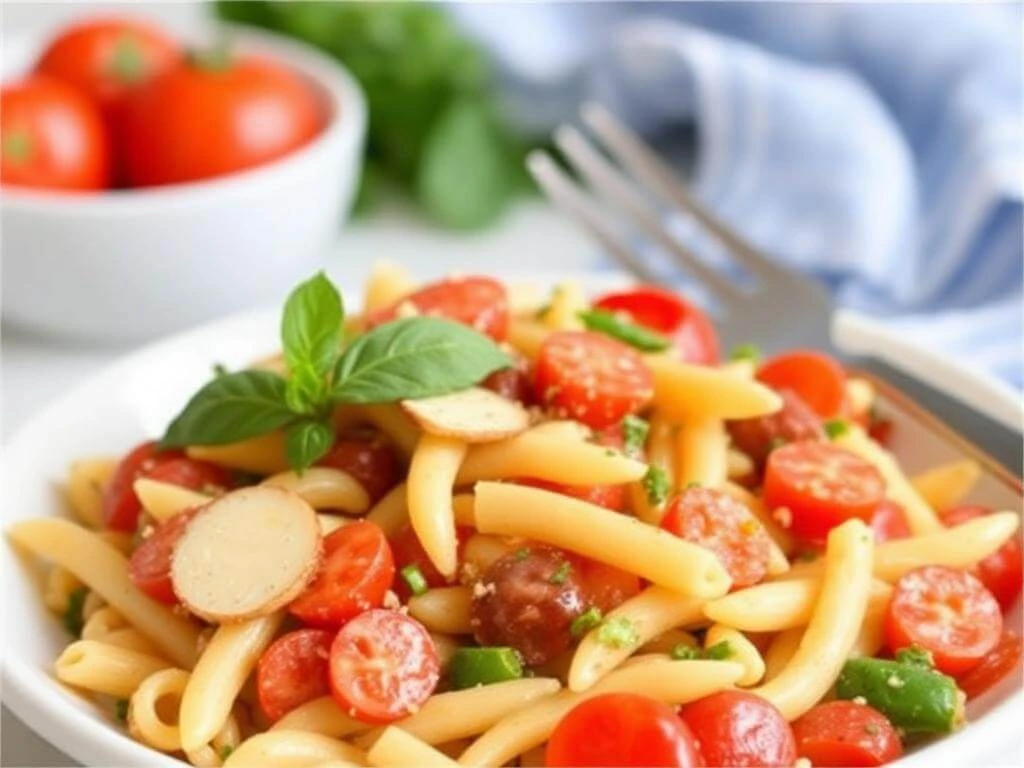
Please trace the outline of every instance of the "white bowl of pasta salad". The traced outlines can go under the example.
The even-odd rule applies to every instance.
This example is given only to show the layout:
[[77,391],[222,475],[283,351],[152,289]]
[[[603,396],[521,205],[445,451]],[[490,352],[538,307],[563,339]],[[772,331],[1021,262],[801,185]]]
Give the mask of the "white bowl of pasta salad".
[[820,355],[795,350],[761,362],[749,347],[724,360],[711,326],[694,306],[663,291],[565,280],[548,297],[527,301],[493,277],[463,276],[417,287],[395,269],[377,269],[370,277],[359,315],[344,316],[336,288],[321,274],[300,285],[281,309],[238,316],[146,348],[55,402],[9,445],[5,467],[5,702],[34,729],[77,760],[95,765],[445,765],[597,765],[989,764],[1013,744],[1021,715],[1020,650],[1020,483],[887,387]]

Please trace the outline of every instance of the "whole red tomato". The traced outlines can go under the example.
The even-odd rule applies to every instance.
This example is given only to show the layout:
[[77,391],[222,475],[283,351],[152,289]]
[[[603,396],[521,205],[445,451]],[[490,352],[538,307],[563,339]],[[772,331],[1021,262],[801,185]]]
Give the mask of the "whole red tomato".
[[68,27],[52,41],[42,54],[36,66],[36,71],[57,78],[78,88],[99,105],[108,118],[129,92],[176,63],[182,57],[178,44],[160,29],[143,22],[122,18],[95,18]]
[[158,76],[127,98],[123,118],[123,160],[128,182],[133,186],[165,185],[206,179],[253,167],[288,154],[312,139],[323,127],[324,111],[315,91],[296,73],[271,61],[254,57],[233,57],[220,51],[193,57]]
[[97,190],[108,186],[110,178],[110,153],[100,114],[96,106],[72,86],[46,76],[34,75],[0,88],[0,182],[6,185],[73,191]]

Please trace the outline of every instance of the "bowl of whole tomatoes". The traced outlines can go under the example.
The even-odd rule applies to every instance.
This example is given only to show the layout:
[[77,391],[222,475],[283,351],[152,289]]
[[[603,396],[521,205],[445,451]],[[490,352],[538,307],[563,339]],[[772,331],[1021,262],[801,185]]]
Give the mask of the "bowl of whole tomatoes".
[[144,339],[277,298],[286,288],[321,264],[351,208],[360,172],[367,116],[364,95],[342,65],[301,44],[273,34],[232,28],[209,30],[184,40],[144,21],[119,17],[91,19],[56,31],[45,39],[13,41],[6,46],[0,100],[0,209],[3,258],[3,309],[5,320],[34,331],[88,340],[119,341]]

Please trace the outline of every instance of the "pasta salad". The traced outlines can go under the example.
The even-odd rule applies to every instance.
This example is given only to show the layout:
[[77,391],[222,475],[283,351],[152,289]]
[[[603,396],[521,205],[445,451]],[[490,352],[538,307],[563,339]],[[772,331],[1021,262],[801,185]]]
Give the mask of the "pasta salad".
[[961,504],[980,470],[961,460],[910,478],[886,446],[888,424],[874,412],[872,386],[823,353],[796,349],[764,360],[748,345],[723,358],[713,324],[696,306],[661,288],[637,287],[590,299],[573,283],[560,284],[538,302],[486,276],[457,276],[419,287],[392,265],[377,265],[368,281],[361,315],[346,314],[341,295],[321,273],[294,289],[281,314],[281,352],[236,372],[217,367],[162,434],[114,458],[84,458],[71,466],[66,491],[75,520],[37,518],[7,530],[11,543],[50,564],[44,599],[73,637],[52,667],[55,678],[105,708],[139,742],[198,766],[497,765],[610,766],[881,765],[898,759],[906,748],[964,726],[966,699],[980,695],[1017,666],[1022,643],[1003,616],[1019,597],[1022,580],[1018,514]]

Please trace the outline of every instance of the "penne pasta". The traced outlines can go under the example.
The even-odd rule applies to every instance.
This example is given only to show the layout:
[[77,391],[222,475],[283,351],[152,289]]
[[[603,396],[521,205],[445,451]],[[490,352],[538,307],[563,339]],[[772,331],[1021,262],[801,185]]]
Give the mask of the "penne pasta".
[[664,355],[646,355],[645,359],[654,376],[654,406],[668,419],[681,423],[694,418],[741,419],[769,414],[779,410],[782,405],[781,399],[775,392],[759,382],[737,376],[727,371],[706,366],[685,363]]
[[128,698],[147,677],[171,665],[166,660],[93,640],[79,640],[68,645],[54,663],[54,674],[61,682],[96,693],[100,693],[119,698]]
[[498,536],[477,533],[470,536],[464,544],[461,555],[463,563],[462,570],[466,576],[473,578],[483,573],[495,562],[501,558],[515,551],[516,547],[505,538]]
[[574,281],[566,281],[556,285],[552,291],[550,302],[540,315],[540,321],[543,326],[553,331],[576,330],[581,330],[585,327],[579,317],[580,312],[587,309],[587,301],[581,285]]
[[432,588],[422,594],[411,597],[408,602],[409,615],[416,619],[430,631],[453,635],[472,634],[473,630],[470,620],[470,610],[473,598],[472,590],[468,587],[458,586]]
[[64,613],[67,609],[72,593],[84,587],[83,583],[69,571],[59,566],[52,566],[47,574],[44,592],[44,603],[51,610],[57,613]]
[[536,359],[547,336],[551,333],[551,329],[534,319],[512,318],[509,324],[507,341],[518,353],[531,360]]
[[407,484],[403,482],[394,487],[371,508],[366,518],[380,527],[387,537],[395,535],[408,521],[407,494]]
[[66,496],[72,513],[85,526],[95,529],[103,528],[103,497],[105,489],[117,467],[117,460],[110,458],[98,458],[74,461],[69,468]]
[[679,629],[670,629],[642,645],[638,650],[638,654],[668,654],[679,645],[696,648],[700,645],[695,636],[689,632]]
[[293,491],[315,509],[333,509],[354,515],[365,514],[370,509],[370,498],[362,484],[348,473],[337,469],[325,467],[310,467],[301,474],[291,471],[276,474],[264,480],[262,484]]
[[270,731],[278,730],[312,732],[334,738],[342,738],[369,730],[370,726],[346,714],[331,696],[324,696],[305,703],[294,709],[271,726]]
[[805,632],[805,627],[797,627],[778,633],[772,640],[764,657],[765,667],[764,681],[768,682],[776,678],[781,671],[790,663],[798,648]]
[[369,766],[403,768],[414,766],[426,768],[443,768],[447,766],[459,766],[456,762],[443,753],[400,728],[393,726],[386,727],[366,755]]
[[133,485],[133,489],[143,508],[155,521],[162,522],[186,510],[203,506],[211,501],[213,497],[175,484],[162,482],[143,477],[136,480]]
[[457,540],[452,502],[452,491],[458,469],[467,451],[466,444],[456,439],[424,434],[417,445],[410,465],[407,484],[407,498],[410,522],[425,551],[439,572],[449,578],[454,576],[457,568]]
[[677,468],[676,475],[678,488],[683,489],[692,484],[713,488],[720,488],[728,478],[728,445],[729,439],[721,419],[710,417],[693,417],[683,422],[678,429],[677,440]]
[[917,493],[931,509],[940,511],[950,509],[960,503],[970,492],[981,476],[981,469],[977,462],[969,459],[965,459],[946,463],[911,478],[911,484]]
[[285,730],[281,729],[258,734],[243,741],[224,761],[224,768],[263,768],[270,765],[276,768],[309,768],[331,761],[339,761],[335,764],[354,766],[366,766],[366,756],[364,752],[342,741],[315,733]]
[[366,314],[389,308],[416,289],[416,283],[406,269],[388,260],[377,260],[372,267],[364,289],[364,298],[363,307]]
[[84,622],[81,634],[81,639],[102,640],[116,630],[125,628],[126,622],[123,616],[111,607],[107,606],[93,612]]
[[[676,476],[677,465],[676,452],[676,426],[659,416],[651,417],[646,448],[649,466],[660,468],[665,474],[671,488],[679,490],[680,486]],[[641,482],[634,482],[631,487],[633,508],[637,517],[647,523],[654,525],[660,524],[663,513],[662,507],[651,504]]]
[[176,721],[167,722],[162,715],[158,704],[163,703],[165,707],[177,711],[189,677],[188,673],[180,669],[168,668],[154,673],[141,682],[131,695],[128,711],[127,720],[129,731],[135,738],[156,749],[167,752],[177,751],[181,749],[180,730]]
[[381,404],[379,405],[365,405],[359,406],[358,411],[365,419],[387,436],[401,455],[407,459],[411,457],[416,447],[420,436],[420,432],[412,421],[402,411],[396,404]]
[[535,488],[499,483],[481,482],[476,485],[476,521],[479,532],[526,537],[564,548],[637,574],[660,586],[694,597],[713,598],[728,592],[730,579],[720,561],[709,551],[666,532],[615,512],[566,496]]
[[269,475],[289,470],[289,465],[285,449],[284,434],[278,430],[265,435],[229,444],[214,446],[191,446],[185,451],[189,457],[214,463],[227,468],[263,475]]
[[739,687],[749,687],[761,682],[765,675],[766,666],[761,654],[755,645],[741,632],[734,628],[719,624],[715,624],[707,629],[704,645],[705,649],[709,649],[721,643],[727,643],[729,650],[728,659],[743,666],[744,672],[737,682]]

